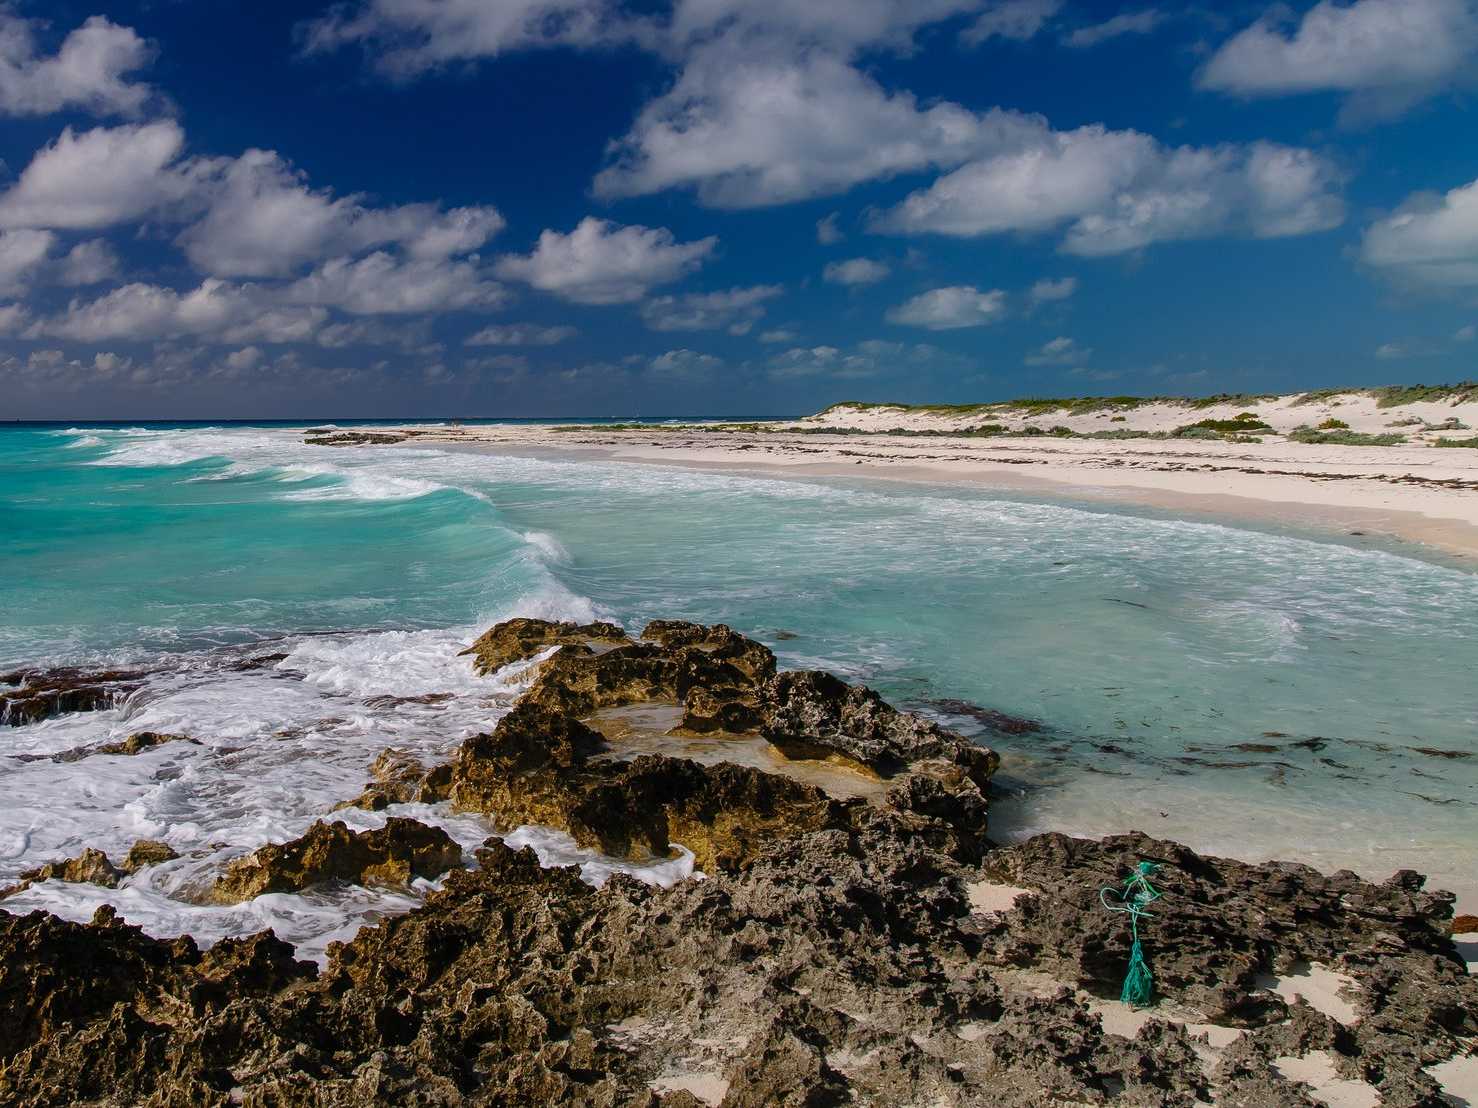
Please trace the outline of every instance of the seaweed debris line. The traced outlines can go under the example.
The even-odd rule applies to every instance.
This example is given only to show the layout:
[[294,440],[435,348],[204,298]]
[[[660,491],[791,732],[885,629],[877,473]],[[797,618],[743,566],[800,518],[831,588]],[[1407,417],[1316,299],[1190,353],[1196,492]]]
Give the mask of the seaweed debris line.
[[[519,620],[498,624],[469,648],[482,672],[533,662],[535,676],[511,711],[437,767],[383,754],[358,805],[378,810],[413,801],[487,814],[499,829],[541,824],[619,858],[663,858],[689,850],[704,877],[657,888],[616,873],[599,889],[492,836],[468,859],[447,835],[402,816],[369,833],[322,821],[297,841],[265,847],[221,872],[208,896],[231,903],[338,882],[397,882],[446,873],[421,905],[333,945],[321,970],[268,931],[201,949],[192,938],[153,939],[106,907],[88,924],[0,913],[0,1102],[9,1105],[718,1105],[947,1104],[1305,1105],[1331,1102],[1442,1105],[1445,1081],[1466,1080],[1478,1027],[1478,988],[1451,939],[1452,899],[1407,870],[1379,885],[1290,863],[1248,864],[1206,856],[1135,833],[1092,842],[1050,833],[1004,848],[986,836],[994,752],[823,672],[779,672],[768,648],[725,627],[658,620],[635,639],[617,626]],[[1117,1001],[1130,942],[1096,895],[1147,859],[1176,912],[1153,923],[1157,1007],[1139,1011]],[[98,862],[36,879],[132,878]]]

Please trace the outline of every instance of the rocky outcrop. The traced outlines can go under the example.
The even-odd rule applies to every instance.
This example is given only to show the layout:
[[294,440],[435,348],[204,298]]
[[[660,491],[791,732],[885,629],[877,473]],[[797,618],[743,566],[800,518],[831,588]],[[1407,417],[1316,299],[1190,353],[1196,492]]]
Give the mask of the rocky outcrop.
[[448,798],[451,781],[451,765],[443,764],[428,769],[417,759],[407,752],[387,747],[370,766],[371,780],[359,797],[335,806],[335,810],[350,807],[379,811],[392,804],[417,802],[435,803]]
[[472,656],[474,669],[485,676],[506,666],[530,658],[549,646],[558,645],[616,644],[630,641],[623,629],[616,625],[602,622],[581,625],[570,622],[559,623],[535,619],[517,618],[496,625],[477,639],[463,654]]
[[70,667],[42,670],[20,670],[0,675],[0,725],[23,725],[64,713],[99,710],[112,707],[141,686],[146,673],[134,670],[88,670]]
[[305,445],[340,447],[370,445],[393,445],[405,442],[409,436],[394,432],[345,431],[334,431],[330,432],[311,432],[304,436]]
[[692,850],[704,870],[736,869],[748,864],[765,844],[778,837],[846,822],[846,808],[818,789],[747,767],[725,764],[705,766],[686,760],[649,754],[629,762],[591,759],[606,748],[601,735],[577,720],[527,700],[507,715],[490,734],[476,736],[464,744],[453,767],[451,797],[458,807],[492,814],[506,829],[530,822],[567,831],[580,843],[620,857],[667,857],[676,841]]
[[82,854],[75,858],[49,863],[22,873],[18,883],[0,891],[0,899],[24,890],[34,883],[50,880],[93,884],[108,888],[115,888],[126,873],[115,867],[103,851],[88,847]]
[[[1426,1108],[1442,1103],[1430,1066],[1459,1055],[1478,1034],[1478,987],[1450,943],[1452,901],[1404,871],[1382,885],[1280,863],[1234,863],[1136,834],[1093,843],[1052,834],[1000,849],[985,840],[991,752],[823,673],[776,674],[751,642],[724,630],[671,624],[602,652],[573,642],[545,663],[528,694],[492,731],[466,740],[446,774],[452,802],[512,823],[553,825],[613,855],[662,856],[677,842],[693,848],[707,877],[662,890],[616,874],[600,890],[490,838],[469,869],[453,868],[418,909],[364,928],[317,972],[269,933],[200,950],[191,939],[153,940],[104,909],[90,925],[0,913],[0,1102],[9,1105],[237,1104],[286,1106],[571,1104],[678,1108],[867,1104],[993,1105],[1102,1104],[1279,1108],[1317,1103],[1286,1064],[1314,1053],[1387,1107]],[[401,880],[456,865],[455,845],[437,830],[393,818],[379,833],[326,824],[234,864],[217,887],[227,900],[329,880]],[[672,719],[697,691],[754,709],[755,730],[707,732],[702,742],[845,765],[882,783],[875,796],[839,799],[790,775],[727,762],[625,753],[599,729],[602,709],[659,700]],[[1115,1001],[1129,949],[1124,920],[1099,906],[1098,887],[1118,885],[1139,860],[1155,861],[1165,897],[1141,932],[1162,1005],[1135,1015]],[[1335,1015],[1267,982],[1315,962],[1347,976],[1354,1016]],[[384,797],[412,795],[435,771],[388,750],[372,770]]]
[[269,844],[230,864],[211,889],[211,898],[220,903],[236,903],[269,892],[295,892],[332,879],[361,884],[407,884],[413,876],[435,878],[461,863],[461,849],[443,830],[408,819],[391,817],[382,829],[353,833],[343,822],[316,822],[302,837],[283,844]]
[[[963,854],[978,850],[986,834],[986,792],[996,756],[937,725],[893,710],[874,694],[823,674],[777,674],[771,651],[725,627],[658,620],[647,627],[641,640],[598,651],[583,643],[566,645],[545,661],[517,706],[489,733],[464,742],[452,769],[450,796],[458,807],[493,814],[504,827],[533,823],[568,831],[579,842],[619,856],[666,856],[676,841],[693,851],[701,868],[732,870],[749,865],[768,841],[824,828],[855,826],[875,817],[861,801],[833,798],[817,786],[743,765],[708,765],[657,754],[623,761],[600,732],[580,718],[614,707],[658,703],[683,706],[678,731],[738,736],[760,730],[789,759],[836,759],[892,784],[886,795],[891,818]],[[531,648],[590,629],[523,619],[494,629],[482,638],[498,646],[497,660]]]
[[128,874],[132,874],[142,869],[179,858],[178,853],[166,843],[156,840],[139,839],[133,845],[126,856],[121,868]]

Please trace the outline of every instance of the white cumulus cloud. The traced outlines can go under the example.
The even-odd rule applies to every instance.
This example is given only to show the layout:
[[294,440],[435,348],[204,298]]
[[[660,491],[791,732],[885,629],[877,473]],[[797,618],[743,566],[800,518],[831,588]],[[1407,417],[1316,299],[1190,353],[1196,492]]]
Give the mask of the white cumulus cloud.
[[950,330],[981,326],[997,322],[1007,313],[1006,293],[1000,289],[985,291],[964,285],[936,288],[914,297],[887,312],[887,319],[896,324],[920,327],[931,330]]
[[69,127],[34,156],[15,184],[0,196],[0,227],[39,227],[61,229],[94,229],[144,218],[163,208],[192,200],[209,165],[199,161],[176,164],[184,146],[184,132],[173,120],[93,130],[77,133]]
[[1223,44],[1197,76],[1201,87],[1243,96],[1273,96],[1322,91],[1352,93],[1346,112],[1350,118],[1393,115],[1444,89],[1472,81],[1478,59],[1478,6],[1470,0],[1358,0],[1351,4],[1320,0],[1292,26],[1285,24],[1286,9],[1279,6]]
[[1066,231],[1062,247],[1067,253],[1102,255],[1132,251],[1158,241],[1236,234],[1271,237],[1308,233],[1335,227],[1343,220],[1342,175],[1333,164],[1310,151],[1260,142],[1245,146],[1169,148],[1136,131],[1111,131],[1096,125],[1067,132],[1044,131],[1018,149],[970,162],[874,218],[874,229],[895,233],[933,233],[965,237],[997,233]]
[[641,314],[646,326],[656,331],[694,331],[726,329],[735,334],[746,334],[765,313],[765,303],[781,295],[784,289],[781,285],[746,286],[706,293],[695,293],[657,297],[642,303]]
[[587,216],[568,234],[545,229],[531,254],[505,256],[496,264],[500,275],[574,302],[595,305],[629,303],[640,300],[650,288],[678,280],[699,268],[715,249],[718,240],[712,236],[688,243],[679,243],[668,229],[636,225],[624,226]]
[[1478,285],[1478,179],[1442,194],[1420,193],[1409,197],[1394,213],[1369,225],[1363,236],[1360,257],[1366,264],[1408,283],[1436,287],[1469,287]]
[[128,75],[147,66],[154,59],[154,51],[134,30],[113,23],[104,16],[93,16],[67,35],[54,55],[42,55],[36,41],[37,23],[0,8],[0,115],[27,116],[77,109],[100,115],[138,116],[155,95],[147,85],[129,81]]

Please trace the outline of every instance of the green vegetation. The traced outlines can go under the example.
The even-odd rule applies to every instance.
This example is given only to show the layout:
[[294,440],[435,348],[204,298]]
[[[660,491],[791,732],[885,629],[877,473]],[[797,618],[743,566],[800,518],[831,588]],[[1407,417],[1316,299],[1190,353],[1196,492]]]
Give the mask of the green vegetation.
[[1322,430],[1347,430],[1351,427],[1346,421],[1330,417],[1317,425],[1317,429]]
[[1292,441],[1317,445],[1375,446],[1383,447],[1397,445],[1407,441],[1404,435],[1391,433],[1383,434],[1371,434],[1342,430],[1321,431],[1307,426],[1302,426],[1291,432],[1288,437]]
[[1465,439],[1439,438],[1433,445],[1437,447],[1450,448],[1473,448],[1478,449],[1478,436]]
[[1193,409],[1202,409],[1223,404],[1243,404],[1270,401],[1278,399],[1276,395],[1266,394],[1224,393],[1204,397],[1184,398],[1164,397],[1160,400],[1173,402],[1178,401]]
[[1368,390],[1377,400],[1378,408],[1394,407],[1417,402],[1434,402],[1448,400],[1455,404],[1467,401],[1478,401],[1478,381],[1465,381],[1455,384],[1430,386],[1421,384],[1390,386]]
[[1207,419],[1179,427],[1175,432],[1176,437],[1186,437],[1203,438],[1225,435],[1247,434],[1253,432],[1272,432],[1273,428],[1251,413],[1243,412],[1234,418],[1226,420]]

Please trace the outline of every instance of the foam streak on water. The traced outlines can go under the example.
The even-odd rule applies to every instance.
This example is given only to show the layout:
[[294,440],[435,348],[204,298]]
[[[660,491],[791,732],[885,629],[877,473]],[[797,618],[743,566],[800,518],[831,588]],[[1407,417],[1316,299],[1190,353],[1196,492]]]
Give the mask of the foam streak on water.
[[[0,731],[0,880],[95,845],[118,860],[136,838],[163,838],[184,856],[110,890],[48,882],[7,903],[85,919],[103,901],[160,935],[187,931],[205,940],[271,925],[310,955],[382,912],[403,910],[427,891],[322,890],[221,909],[198,901],[221,864],[263,843],[292,837],[363,787],[369,762],[388,745],[437,762],[508,709],[518,676],[477,677],[459,652],[483,627],[513,614],[640,624],[655,616],[721,620],[773,644],[786,665],[828,668],[967,730],[980,726],[937,701],[966,701],[1045,721],[1044,734],[982,737],[1005,752],[996,833],[1057,829],[1096,834],[1135,828],[1245,857],[1293,856],[1378,877],[1409,864],[1472,896],[1478,797],[1477,582],[1472,575],[1390,550],[989,492],[848,481],[790,481],[642,466],[505,457],[408,448],[351,450],[304,446],[297,432],[263,429],[77,429],[56,433],[0,431],[0,570],[6,583],[0,664],[141,664],[152,671],[143,690],[120,708]],[[544,829],[519,829],[509,841],[535,846],[548,864],[578,864],[591,882],[621,868]],[[128,757],[52,758],[144,729],[197,738]],[[480,818],[415,807],[471,848],[493,830]],[[642,870],[663,883],[691,873],[691,857]],[[265,654],[285,656],[260,669],[235,664]],[[341,814],[358,827],[385,815]]]

